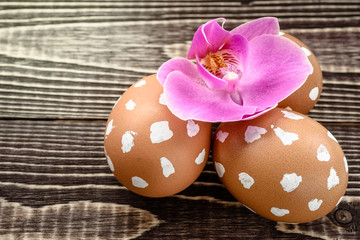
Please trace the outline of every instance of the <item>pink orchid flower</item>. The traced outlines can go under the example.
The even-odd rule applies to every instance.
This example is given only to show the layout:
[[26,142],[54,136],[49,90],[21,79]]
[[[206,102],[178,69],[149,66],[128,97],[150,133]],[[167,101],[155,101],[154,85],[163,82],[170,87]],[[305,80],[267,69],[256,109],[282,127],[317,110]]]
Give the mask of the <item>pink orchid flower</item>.
[[[224,30],[217,22],[222,19],[224,25],[225,19],[221,18],[212,20],[200,26],[196,32],[186,59],[182,58],[171,59],[163,64],[157,72],[157,78],[163,86],[166,103],[171,112],[182,120],[191,119],[210,122],[225,122],[252,119],[276,107],[278,103],[288,96],[302,85],[313,70],[312,66],[300,47],[291,41],[279,35],[279,25],[276,18],[267,17],[251,21],[237,27],[231,31]],[[191,61],[196,58],[196,64]]]

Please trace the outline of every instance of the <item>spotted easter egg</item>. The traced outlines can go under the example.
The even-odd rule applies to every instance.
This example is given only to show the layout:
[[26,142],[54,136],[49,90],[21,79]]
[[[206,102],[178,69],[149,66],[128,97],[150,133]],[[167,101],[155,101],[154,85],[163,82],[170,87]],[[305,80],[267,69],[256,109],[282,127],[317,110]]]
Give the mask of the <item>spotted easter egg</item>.
[[104,137],[104,143],[106,158],[110,169],[121,184],[137,194],[150,197],[164,197],[178,193],[193,183],[203,170],[208,157],[211,138],[211,124],[192,120],[185,121],[181,120],[172,114],[167,107],[163,93],[163,89],[154,74],[137,82],[125,92],[115,105],[108,119]]
[[231,194],[246,206],[262,216],[275,221],[295,223],[301,223],[311,221],[323,217],[334,209],[346,190],[348,179],[348,170],[344,154],[339,144],[333,135],[320,124],[310,118],[299,113],[280,108],[276,108],[255,119],[246,121],[222,123],[217,129],[213,145],[213,152],[214,166],[219,177]]
[[322,72],[319,64],[317,59],[311,50],[302,42],[298,39],[286,33],[282,33],[282,36],[291,40],[297,44],[302,49],[304,53],[308,58],[313,68],[313,71],[311,75],[309,75],[305,83],[298,89],[284,100],[280,102],[278,106],[282,108],[285,108],[296,111],[300,113],[307,114],[315,105],[319,99],[320,95],[322,91],[323,81]]

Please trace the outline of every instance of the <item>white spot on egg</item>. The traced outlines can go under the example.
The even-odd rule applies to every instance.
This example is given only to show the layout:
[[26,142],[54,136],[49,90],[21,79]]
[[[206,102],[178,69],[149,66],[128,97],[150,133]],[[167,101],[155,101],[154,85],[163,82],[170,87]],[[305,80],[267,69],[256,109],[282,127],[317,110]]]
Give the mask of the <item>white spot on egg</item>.
[[159,99],[159,103],[166,106],[166,102],[164,93],[161,93]]
[[344,162],[346,173],[348,173],[348,163],[346,157],[344,156],[343,160]]
[[216,139],[222,143],[224,143],[224,142],[228,136],[229,134],[228,132],[224,132],[220,130],[220,132],[219,130],[216,134]]
[[217,173],[220,178],[222,178],[224,176],[225,170],[224,166],[220,163],[216,162],[215,163],[215,168]]
[[137,176],[133,176],[135,177],[132,177],[132,185],[139,188],[145,188],[149,185],[146,181],[141,178]]
[[320,144],[320,145],[317,150],[317,159],[320,161],[329,161],[330,159],[330,155],[327,149],[324,145]]
[[302,177],[297,175],[296,173],[292,173],[290,174],[284,174],[282,179],[280,182],[280,183],[282,186],[284,191],[289,192],[291,192],[295,190],[299,185],[302,181]]
[[171,174],[175,173],[175,170],[172,164],[167,158],[163,157],[161,157],[160,160],[161,166],[163,170],[163,174],[166,178],[170,176]]
[[254,213],[257,213],[249,207],[243,204],[243,206],[247,208],[249,210]]
[[277,207],[272,207],[271,209],[271,213],[275,215],[276,216],[281,217],[285,215],[290,213],[289,210],[285,209],[275,208]]
[[152,124],[150,128],[150,138],[152,143],[160,143],[168,140],[173,137],[173,132],[170,130],[168,121],[160,121]]
[[334,187],[340,183],[340,180],[334,168],[331,168],[330,171],[330,175],[327,180],[327,186],[328,190],[329,190]]
[[284,32],[279,32],[280,37],[281,36],[285,34]]
[[131,99],[125,104],[126,109],[129,110],[134,110],[135,106],[136,106],[135,102]]
[[200,154],[199,154],[195,160],[195,163],[199,165],[204,162],[206,153],[205,148],[204,148]]
[[310,99],[314,101],[317,99],[319,93],[319,89],[320,88],[316,87],[312,89],[309,94]]
[[121,98],[121,96],[120,96],[113,106],[113,110],[114,109],[116,105],[117,105]]
[[336,205],[337,206],[338,206],[342,200],[343,199],[343,195],[342,198],[341,196]]
[[104,152],[106,156],[107,154],[107,152],[105,146],[103,146]]
[[308,207],[310,211],[314,211],[318,210],[323,202],[323,200],[320,200],[316,198],[308,202]]
[[105,138],[107,138],[107,136],[111,133],[112,129],[116,128],[115,127],[114,125],[113,127],[113,118],[108,124],[107,128],[106,129]]
[[339,142],[337,140],[329,130],[327,133],[328,137],[335,141],[335,142]]
[[244,188],[248,189],[252,188],[251,187],[254,183],[254,179],[248,174],[244,172],[243,172],[239,174],[239,179],[242,184]]
[[138,82],[133,86],[136,87],[140,87],[145,85],[146,83],[146,81],[144,80],[142,80]]
[[109,156],[106,156],[107,162],[111,171],[114,172],[115,168],[114,170],[114,166]]
[[292,145],[293,142],[297,140],[299,140],[299,138],[297,134],[289,132],[287,132],[283,130],[279,127],[278,127],[274,129],[275,133],[277,136],[282,142],[285,146],[288,145]]
[[188,120],[187,125],[187,133],[189,137],[193,137],[197,135],[200,129],[199,125],[197,124],[192,120]]
[[288,105],[285,109],[292,111],[292,108],[289,106]]
[[283,111],[281,111],[284,115],[284,117],[289,119],[296,120],[300,120],[305,118],[297,114],[290,112],[281,110]]
[[122,147],[121,148],[124,154],[125,153],[130,152],[132,147],[134,146],[134,136],[138,133],[136,133],[132,131],[128,131],[123,134],[121,142],[122,143]]
[[260,127],[254,126],[248,126],[245,132],[245,140],[248,144],[254,142],[256,140],[260,139],[262,134],[264,134],[268,131],[265,129]]
[[307,57],[309,57],[311,55],[311,51],[304,47],[301,47],[302,51],[304,52]]

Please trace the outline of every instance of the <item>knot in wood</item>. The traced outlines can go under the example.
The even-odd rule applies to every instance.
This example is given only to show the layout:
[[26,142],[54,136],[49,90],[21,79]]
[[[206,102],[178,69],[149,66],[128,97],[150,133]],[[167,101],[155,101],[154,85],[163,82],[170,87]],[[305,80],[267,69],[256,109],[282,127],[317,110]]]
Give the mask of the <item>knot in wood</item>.
[[335,219],[338,223],[343,224],[347,224],[352,222],[353,218],[351,212],[345,209],[340,209],[336,210],[334,215],[335,217]]

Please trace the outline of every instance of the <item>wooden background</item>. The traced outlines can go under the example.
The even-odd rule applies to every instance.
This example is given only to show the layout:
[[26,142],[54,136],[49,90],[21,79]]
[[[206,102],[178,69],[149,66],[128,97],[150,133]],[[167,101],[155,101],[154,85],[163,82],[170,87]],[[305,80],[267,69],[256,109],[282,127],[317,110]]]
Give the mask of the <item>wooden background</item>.
[[[34,0],[30,1],[0,1],[0,239],[227,239],[360,239],[360,0],[238,1],[186,0],[142,0],[138,1],[112,0],[48,1]],[[228,18],[225,28],[229,30],[242,23],[263,16],[274,16],[279,18],[282,31],[295,35],[310,47],[318,58],[324,74],[324,88],[320,100],[309,116],[319,121],[334,134],[343,148],[349,164],[349,182],[346,195],[336,209],[325,217],[309,223],[296,225],[272,222],[252,213],[235,200],[221,184],[213,168],[211,156],[204,171],[194,184],[184,191],[174,196],[160,199],[150,199],[133,194],[118,183],[109,170],[103,151],[103,134],[107,118],[116,100],[133,83],[143,77],[156,72],[161,63],[173,57],[185,55],[197,27],[208,20],[218,17]]]

